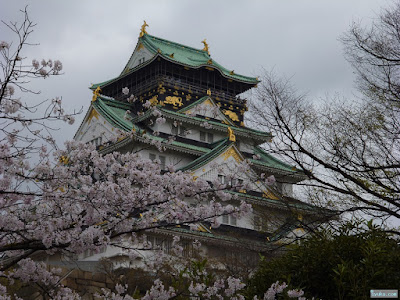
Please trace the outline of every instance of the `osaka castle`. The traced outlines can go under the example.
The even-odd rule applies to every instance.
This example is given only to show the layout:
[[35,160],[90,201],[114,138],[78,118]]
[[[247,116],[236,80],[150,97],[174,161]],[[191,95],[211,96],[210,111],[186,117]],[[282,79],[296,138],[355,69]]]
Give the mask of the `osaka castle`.
[[[302,172],[267,153],[262,146],[273,138],[271,133],[246,127],[245,114],[248,109],[247,100],[238,96],[257,86],[258,79],[238,74],[233,69],[221,65],[210,55],[209,46],[205,39],[201,48],[195,48],[147,34],[145,23],[142,27],[135,49],[118,76],[103,82],[92,85],[93,97],[89,108],[74,138],[78,142],[94,144],[101,153],[106,154],[114,151],[125,152],[139,152],[142,157],[155,161],[165,170],[172,165],[176,170],[190,172],[194,178],[202,178],[210,182],[217,180],[230,186],[246,183],[247,189],[229,189],[236,197],[230,204],[235,205],[244,200],[253,206],[253,213],[239,219],[228,215],[219,217],[221,225],[214,229],[206,222],[166,229],[160,228],[152,231],[147,238],[168,252],[173,236],[179,235],[182,242],[200,241],[208,257],[227,258],[238,256],[251,260],[259,257],[258,253],[264,253],[304,232],[301,224],[306,220],[311,220],[317,215],[314,207],[293,198],[293,186],[306,178]],[[244,161],[250,162],[250,172],[239,172],[238,167]],[[276,184],[266,185],[262,179],[272,175],[276,178]],[[164,122],[158,122],[161,116]]]

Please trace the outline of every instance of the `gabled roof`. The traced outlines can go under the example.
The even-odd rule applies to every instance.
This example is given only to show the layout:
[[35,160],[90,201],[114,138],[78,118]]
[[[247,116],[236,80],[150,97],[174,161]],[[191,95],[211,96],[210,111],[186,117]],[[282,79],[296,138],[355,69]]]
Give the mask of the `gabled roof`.
[[285,163],[266,152],[260,147],[255,147],[253,150],[254,154],[258,155],[260,159],[253,159],[255,158],[250,159],[251,163],[252,163],[257,166],[264,167],[268,169],[272,169],[279,170],[284,173],[287,174],[299,177],[301,179],[305,179],[306,177],[304,173],[300,170],[296,169],[296,168]]
[[[204,96],[181,109],[180,109],[176,112],[181,113],[183,113],[188,111],[194,108],[204,102],[208,102],[206,101],[209,100],[213,106],[218,106],[210,96]],[[228,118],[225,119],[229,120]]]
[[291,198],[285,197],[283,196],[278,199],[272,199],[272,197],[260,196],[243,193],[237,191],[233,191],[229,190],[227,192],[247,201],[250,203],[262,204],[271,207],[281,209],[288,209],[288,208],[296,210],[300,210],[304,212],[312,212],[316,210],[316,206]]
[[[212,125],[213,129],[226,132],[229,126],[231,127],[236,135],[244,137],[251,138],[263,141],[269,141],[272,136],[270,133],[244,127],[238,127],[222,123],[217,121],[204,119],[199,117],[193,116],[189,116],[183,113],[177,111],[173,111],[166,109],[164,109],[161,105],[156,108],[161,112],[164,117],[184,122],[191,124],[200,125],[206,122]],[[152,111],[148,110],[141,116],[134,117],[132,121],[135,123],[137,123],[147,119],[152,116]]]
[[235,144],[227,139],[229,138],[226,138],[217,143],[215,147],[207,153],[206,153],[180,169],[182,171],[192,170],[192,171],[196,170],[200,168],[214,159],[223,153],[230,147],[234,145]]
[[184,113],[188,114],[189,111],[196,108],[198,106],[202,105],[203,103],[208,104],[212,105],[210,106],[218,107],[219,116],[225,123],[230,125],[232,126],[236,126],[231,120],[230,118],[223,114],[221,110],[218,106],[210,96],[205,96],[193,102],[187,106],[177,111],[179,113]]
[[[177,141],[168,142],[167,139],[149,134],[144,135],[145,132],[130,119],[125,118],[126,112],[130,107],[130,104],[116,101],[111,98],[100,95],[95,102],[92,102],[93,107],[111,124],[116,127],[124,131],[129,132],[134,129],[134,134],[137,139],[143,142],[148,143],[152,140],[163,142],[166,147],[177,150],[184,150],[201,155],[208,152],[210,149]],[[112,144],[110,146],[104,148],[103,152],[107,152],[107,148],[115,150]],[[124,143],[121,140],[120,143]]]
[[132,130],[135,126],[131,120],[125,118],[126,111],[130,109],[130,104],[117,101],[113,100],[110,98],[102,96],[99,96],[96,101],[92,102],[93,107],[114,126],[120,129],[128,132]]
[[[177,150],[189,151],[201,156],[185,167],[185,170],[196,169],[203,164],[227,150],[232,143],[226,138],[211,145],[211,149],[177,141],[168,142],[167,139],[149,134],[143,137],[144,130],[138,124],[138,123],[151,117],[153,114],[153,110],[148,110],[141,116],[137,116],[134,118],[125,118],[126,111],[130,109],[130,104],[128,103],[117,101],[110,97],[99,95],[96,101],[92,102],[91,106],[108,121],[111,125],[124,131],[129,132],[134,129],[136,138],[144,142],[147,140],[156,140],[165,143],[166,147]],[[259,155],[261,159],[249,159],[256,166],[260,166],[289,174],[302,176],[303,173],[287,164],[273,157],[264,151],[259,147],[254,147],[254,153]],[[161,107],[157,107],[164,117],[195,124],[201,124],[206,121],[218,130],[227,131],[228,125],[218,122],[190,116],[185,114],[165,109]],[[231,127],[234,131],[235,135],[246,137],[258,137],[258,139],[269,139],[271,134],[252,129],[240,127]]]
[[[233,72],[233,70],[228,70],[213,60],[209,54],[204,50],[198,49],[160,38],[145,33],[142,37],[139,37],[138,46],[140,43],[155,55],[160,56],[169,61],[193,68],[208,67],[218,70],[224,77],[251,84],[256,84],[259,82],[257,78],[240,75]],[[123,72],[124,74],[133,68],[131,58],[126,65]]]

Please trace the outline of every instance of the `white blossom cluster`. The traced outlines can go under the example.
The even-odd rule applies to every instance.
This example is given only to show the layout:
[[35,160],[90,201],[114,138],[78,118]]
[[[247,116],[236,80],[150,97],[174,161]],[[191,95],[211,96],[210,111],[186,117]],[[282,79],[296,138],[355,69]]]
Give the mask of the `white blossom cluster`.
[[[306,300],[306,298],[302,296],[304,295],[304,291],[302,290],[286,290],[288,286],[285,282],[281,283],[280,284],[278,280],[277,282],[272,284],[271,286],[264,295],[263,300],[273,300],[277,299],[277,295],[281,294],[282,295],[286,294],[289,298],[295,298],[299,300]],[[258,300],[258,296],[254,296],[253,300]]]
[[36,75],[39,75],[45,78],[51,75],[59,75],[62,70],[63,66],[61,62],[62,61],[56,60],[54,62],[50,59],[46,60],[42,59],[42,60],[39,64],[39,61],[35,59],[32,60],[32,65],[33,69],[32,73]]
[[[16,191],[13,182],[23,174],[29,175],[39,188],[36,194],[13,193],[0,195],[0,206],[2,213],[0,220],[0,232],[16,232],[9,238],[0,240],[0,253],[7,252],[8,256],[20,255],[20,252],[10,250],[16,245],[22,245],[28,241],[35,241],[40,248],[68,253],[81,253],[87,250],[96,251],[124,233],[131,232],[138,232],[166,224],[181,224],[204,220],[209,220],[217,227],[217,216],[230,213],[243,214],[251,210],[250,206],[243,202],[240,207],[220,204],[220,200],[231,200],[231,195],[220,191],[215,193],[208,183],[200,179],[194,180],[190,174],[179,172],[162,174],[159,165],[148,160],[143,160],[136,154],[127,154],[113,153],[102,156],[91,146],[68,141],[65,150],[54,151],[54,156],[60,162],[54,165],[48,157],[46,147],[41,148],[42,163],[32,167],[23,159],[8,159],[6,164],[0,165],[0,186],[2,191]],[[6,144],[0,143],[0,158],[10,157],[10,149]],[[27,280],[21,272],[10,272],[14,277]],[[177,255],[183,250],[175,239]],[[214,197],[221,197],[218,201],[208,201]],[[33,264],[22,259],[21,264]],[[188,204],[189,197],[195,203]],[[23,238],[17,232],[25,232]]]

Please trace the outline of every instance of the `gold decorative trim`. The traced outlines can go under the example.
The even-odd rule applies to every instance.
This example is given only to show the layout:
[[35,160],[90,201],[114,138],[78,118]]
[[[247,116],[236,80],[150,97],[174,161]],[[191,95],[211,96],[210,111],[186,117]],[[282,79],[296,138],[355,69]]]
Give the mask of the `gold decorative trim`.
[[94,116],[98,121],[99,119],[99,113],[93,108],[92,107],[90,114],[89,114],[87,122],[90,124]]
[[268,190],[263,192],[263,197],[268,198],[274,200],[279,200],[279,199],[272,191]]
[[167,96],[165,102],[164,100],[164,104],[172,104],[174,107],[179,106],[179,107],[183,105],[182,100],[182,98],[181,97],[171,96]]
[[60,156],[59,158],[59,162],[65,165],[67,165],[69,161],[69,158],[66,156]]
[[98,86],[93,92],[92,102],[95,102],[101,91],[101,88]]
[[167,90],[163,87],[163,83],[160,83],[158,86],[157,92],[160,94],[164,94],[166,91]]
[[228,127],[228,133],[229,141],[236,142],[236,138],[234,134],[234,131],[230,128],[232,127]]
[[204,105],[213,106],[213,105],[210,99],[205,100],[204,103],[203,101]]
[[204,44],[204,48],[202,50],[207,52],[208,55],[210,55],[209,52],[209,47],[207,41],[206,43],[206,39],[202,40],[204,41],[200,41]]
[[236,113],[232,111],[228,110],[225,110],[224,113],[226,115],[233,121],[239,121],[239,119]]
[[158,104],[158,95],[153,96],[150,100],[149,98],[149,101],[153,106]]
[[146,27],[150,26],[146,23],[146,21],[143,22],[145,23],[141,26],[141,30],[139,36],[139,37],[143,37],[145,33],[146,34],[147,34]]
[[139,38],[140,37],[142,37],[147,33],[146,28],[146,27],[150,26],[148,25],[147,24],[145,20],[140,30]]
[[225,162],[228,158],[233,157],[238,163],[242,161],[242,160],[239,154],[235,149],[234,147],[230,147],[227,151],[222,154],[223,158],[224,156],[224,160]]

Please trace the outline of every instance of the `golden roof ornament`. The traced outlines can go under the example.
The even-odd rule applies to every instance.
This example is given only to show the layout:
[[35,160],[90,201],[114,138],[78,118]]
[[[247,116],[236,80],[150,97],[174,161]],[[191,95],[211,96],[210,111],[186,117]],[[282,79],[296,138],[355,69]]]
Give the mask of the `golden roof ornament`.
[[208,89],[207,91],[207,95],[210,96],[211,96],[211,89]]
[[96,101],[96,100],[99,95],[101,90],[100,86],[98,86],[93,92],[92,102]]
[[234,134],[234,131],[230,128],[232,127],[228,127],[228,133],[229,141],[236,142],[236,138]]
[[63,155],[59,157],[59,162],[65,165],[67,165],[69,162],[69,158],[67,156],[63,156]]
[[208,56],[209,54],[210,56],[209,49],[208,45],[205,38],[202,42],[204,44],[204,48],[202,50],[207,52]]
[[141,27],[141,31],[139,37],[143,37],[145,33],[146,34],[147,34],[146,27],[150,26],[146,23],[145,19],[144,22],[144,23]]

